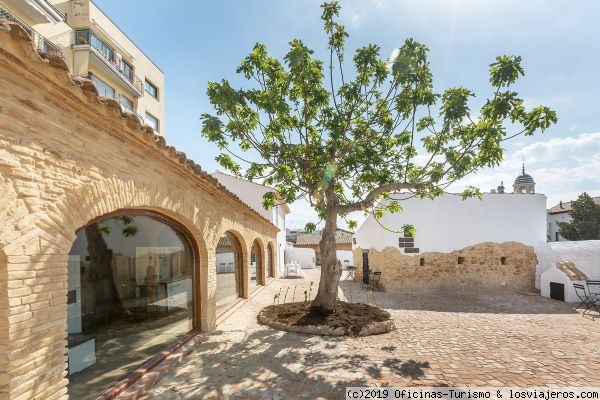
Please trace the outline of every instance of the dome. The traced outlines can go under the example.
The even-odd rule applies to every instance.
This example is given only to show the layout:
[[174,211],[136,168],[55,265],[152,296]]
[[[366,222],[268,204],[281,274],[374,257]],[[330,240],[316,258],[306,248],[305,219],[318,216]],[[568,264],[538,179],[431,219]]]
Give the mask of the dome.
[[520,175],[516,178],[514,183],[517,184],[531,183],[535,183],[533,178],[528,174],[523,174],[521,175]]
[[525,173],[524,165],[523,164],[522,173],[522,174],[518,176],[515,180],[514,184],[516,185],[521,184],[535,184],[533,177],[530,175]]

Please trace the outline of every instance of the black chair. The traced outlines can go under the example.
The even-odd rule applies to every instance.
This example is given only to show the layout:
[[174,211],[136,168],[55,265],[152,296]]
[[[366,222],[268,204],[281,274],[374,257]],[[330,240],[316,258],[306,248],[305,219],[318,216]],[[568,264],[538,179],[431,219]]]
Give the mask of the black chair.
[[587,279],[586,284],[588,288],[588,292],[592,297],[596,298],[600,298],[600,280],[588,280]]
[[594,308],[598,309],[597,308],[596,305],[600,305],[600,280],[587,280],[586,283],[589,295],[594,304]]
[[354,274],[356,269],[354,266],[347,266],[346,269],[346,275],[344,279],[345,280],[354,280],[355,278]]
[[596,303],[599,302],[593,296],[589,294],[584,285],[576,283],[574,283],[573,286],[577,295],[581,302],[574,309],[578,309],[584,306],[585,308],[583,312],[584,314],[588,311],[592,311],[592,307],[593,308],[600,313]]

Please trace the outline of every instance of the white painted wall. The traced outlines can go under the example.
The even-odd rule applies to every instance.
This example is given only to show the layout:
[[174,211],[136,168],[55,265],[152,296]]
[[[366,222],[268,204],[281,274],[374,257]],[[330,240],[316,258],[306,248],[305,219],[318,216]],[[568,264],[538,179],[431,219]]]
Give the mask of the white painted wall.
[[[403,209],[402,213],[392,214],[386,213],[381,220],[381,224],[391,229],[401,231],[402,224],[412,224],[416,227],[415,246],[422,252],[449,252],[482,242],[494,242],[498,243],[514,241],[533,246],[546,242],[546,196],[541,194],[484,194],[483,200],[472,198],[463,201],[459,194],[449,194],[432,200],[428,199],[408,198],[396,195]],[[372,248],[380,250],[388,246],[398,248],[398,239],[402,234],[387,231],[370,215],[354,234],[356,241],[352,248]]]
[[277,254],[277,268],[279,273],[283,273],[284,269],[285,261],[286,235],[286,213],[284,208],[280,206],[276,206],[273,210],[274,218],[274,223],[280,230],[277,234],[277,242],[274,250]]
[[558,226],[558,222],[571,222],[572,220],[568,213],[564,213],[552,214],[547,214],[548,234],[549,240],[553,242],[557,241],[563,241],[567,240],[562,237],[563,236],[558,235],[558,240],[556,235],[559,230]]
[[268,210],[264,208],[262,204],[264,195],[269,192],[274,192],[272,188],[265,186],[216,171],[210,175],[214,177],[229,190],[234,193],[245,203],[265,218],[270,221],[280,229],[277,235],[277,242],[274,249],[277,259],[277,267],[280,273],[284,270],[284,255],[286,239],[286,206],[277,206]]
[[337,258],[341,263],[343,268],[344,268],[348,266],[354,266],[353,253],[352,251],[348,250],[336,250],[336,254]]
[[572,261],[578,269],[585,273],[590,280],[600,280],[600,240],[592,240],[590,241],[577,241],[551,242],[536,248],[536,254],[538,258],[538,265],[536,269],[536,284],[539,279],[539,286],[535,285],[541,290],[541,295],[545,297],[550,297],[550,291],[549,282],[556,282],[565,284],[565,302],[575,302],[579,300],[572,286],[572,281],[561,271],[556,268],[556,262],[561,261]]
[[285,255],[284,257],[285,263],[290,263],[294,261],[298,262],[301,267],[305,269],[312,268],[316,267],[315,261],[316,257],[316,252],[312,249],[307,248],[285,247]]

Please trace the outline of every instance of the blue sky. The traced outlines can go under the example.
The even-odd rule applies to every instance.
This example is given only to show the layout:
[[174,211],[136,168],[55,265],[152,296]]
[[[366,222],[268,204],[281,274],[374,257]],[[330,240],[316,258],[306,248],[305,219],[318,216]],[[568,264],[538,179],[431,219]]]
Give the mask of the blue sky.
[[[505,161],[500,167],[470,176],[452,188],[455,192],[470,183],[488,191],[502,180],[509,187],[518,174],[524,156],[527,170],[537,182],[536,191],[548,195],[548,206],[575,198],[583,191],[600,196],[600,39],[600,1],[484,0],[343,0],[341,20],[350,34],[347,52],[369,43],[379,44],[386,58],[410,36],[428,46],[436,91],[458,85],[470,88],[482,99],[489,95],[488,66],[498,54],[522,55],[526,74],[515,87],[529,105],[544,104],[558,111],[559,123],[543,135],[513,140],[506,146]],[[325,51],[318,1],[263,0],[259,1],[107,0],[94,0],[164,71],[166,82],[166,136],[168,143],[177,147],[210,172],[218,168],[214,159],[218,150],[200,136],[200,114],[212,111],[205,94],[208,81],[229,79],[235,87],[245,85],[245,81],[235,74],[235,68],[256,42],[265,43],[273,55],[283,57],[291,38],[300,38],[319,54]],[[288,226],[302,226],[312,218],[312,212],[303,204],[293,204]],[[476,99],[471,109],[476,109],[479,103]]]

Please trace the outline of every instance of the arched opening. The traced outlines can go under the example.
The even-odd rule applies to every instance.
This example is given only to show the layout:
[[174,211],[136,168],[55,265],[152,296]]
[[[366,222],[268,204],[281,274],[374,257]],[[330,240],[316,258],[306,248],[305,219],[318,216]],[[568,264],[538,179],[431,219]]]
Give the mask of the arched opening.
[[258,287],[263,284],[264,265],[263,258],[262,250],[259,242],[257,238],[252,244],[251,253],[251,258],[249,276],[250,281],[249,286],[250,291],[254,290]]
[[226,309],[229,305],[242,296],[243,287],[242,266],[242,257],[241,246],[234,234],[227,232],[219,238],[216,250],[216,292],[215,296],[216,302],[216,310],[217,314]]
[[266,264],[268,271],[268,277],[272,278],[275,277],[275,265],[274,252],[272,243],[269,243],[267,247],[266,260]]
[[77,231],[68,259],[68,285],[67,312],[69,392],[72,398],[95,398],[129,372],[156,354],[167,345],[182,337],[195,327],[194,284],[197,269],[195,248],[185,228],[162,216],[146,212],[119,212],[92,221]]

